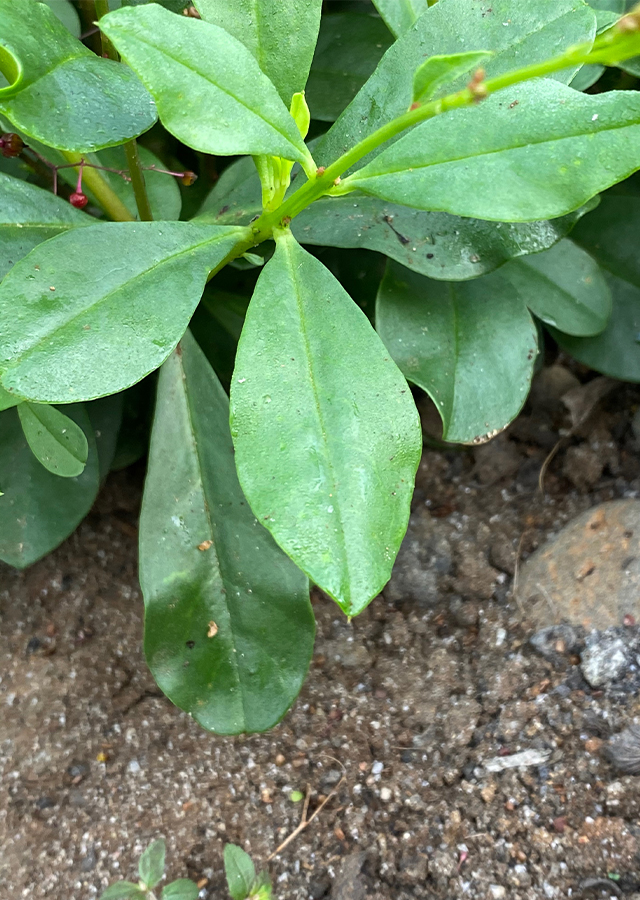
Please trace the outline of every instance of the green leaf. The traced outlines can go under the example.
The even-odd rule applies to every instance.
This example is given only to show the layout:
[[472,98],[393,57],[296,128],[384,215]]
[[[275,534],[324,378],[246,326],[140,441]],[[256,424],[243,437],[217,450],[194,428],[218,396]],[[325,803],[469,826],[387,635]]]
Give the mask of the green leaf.
[[233,900],[247,900],[255,881],[256,874],[254,865],[249,855],[237,845],[226,844],[224,850],[224,864],[229,892]]
[[121,425],[123,418],[123,413],[125,394],[119,393],[86,403],[85,408],[89,416],[94,432],[99,461],[100,479],[102,482],[109,473],[114,459]]
[[[121,0],[121,6],[137,6],[144,5],[151,2],[159,3],[160,5],[174,13],[180,13],[184,9],[192,4],[191,0]],[[113,3],[113,8],[117,8],[117,4]]]
[[407,379],[419,386],[431,396],[443,420],[443,436],[446,440],[468,443],[480,442],[505,427],[519,412],[526,399],[537,352],[536,328],[524,304],[509,282],[498,273],[459,283],[430,280],[390,262],[378,294],[376,309],[376,327],[387,348]]
[[222,28],[243,44],[258,62],[262,70],[276,87],[284,103],[288,108],[293,94],[304,90],[315,48],[320,22],[322,0],[196,0],[195,5],[204,20]]
[[640,168],[640,93],[626,91],[588,96],[551,80],[539,80],[505,89],[476,107],[456,110],[423,122],[343,183],[391,202],[490,220],[529,221],[568,214],[599,192]]
[[[545,60],[570,45],[594,39],[596,27],[594,11],[579,0],[493,0],[490,4],[460,0],[440,0],[427,10],[410,30],[397,40],[385,54],[375,72],[321,142],[314,154],[319,165],[328,165],[341,154],[378,128],[407,111],[412,101],[414,72],[426,58],[439,54],[450,54],[476,50],[480,47],[488,47],[496,54],[487,62],[486,71],[490,78],[518,67]],[[569,82],[578,69],[574,68],[555,74],[556,79]],[[465,86],[464,78],[442,89],[446,93]],[[372,158],[373,154],[358,163],[358,167]],[[469,135],[465,134],[463,142],[465,146]]]
[[384,21],[395,37],[399,37],[411,28],[419,16],[428,10],[428,0],[373,0],[375,6]]
[[100,900],[146,900],[146,893],[141,890],[137,885],[125,881],[121,881],[108,887],[101,895]]
[[23,402],[18,405],[18,412],[23,431],[31,450],[42,465],[53,474],[63,477],[74,477],[80,475],[85,467],[88,455],[88,442],[82,428],[54,407],[48,405]]
[[0,173],[0,280],[4,277],[11,267],[34,248],[38,244],[59,233],[79,226],[90,225],[94,220],[62,199],[39,187]]
[[197,900],[199,893],[198,885],[188,879],[179,879],[163,887],[162,893],[162,900]]
[[222,734],[263,731],[280,721],[300,690],[313,648],[314,624],[305,577],[275,545],[267,531],[254,519],[238,483],[229,428],[228,401],[214,373],[189,332],[160,372],[158,395],[140,525],[140,575],[145,603],[145,651],[149,666],[161,688],[174,703],[189,712],[204,728]]
[[327,269],[299,246],[289,232],[279,236],[275,254],[262,270],[247,315],[238,349],[231,391],[232,425],[239,478],[253,511],[293,560],[351,616],[359,613],[385,584],[406,528],[414,478],[422,443],[416,412],[409,389],[366,318]]
[[293,120],[274,87],[245,46],[221,28],[200,20],[176,15],[155,4],[147,6],[117,10],[100,19],[100,26],[127,62],[139,75],[157,101],[159,115],[166,128],[187,145],[204,152],[222,155],[245,154],[268,154],[302,162],[307,160],[308,152]]
[[0,69],[10,84],[0,90],[0,112],[6,115],[17,129],[50,146],[69,151],[86,152],[122,143],[149,129],[157,119],[153,100],[133,72],[123,64],[96,56],[73,37],[46,4],[33,0],[0,0]]
[[609,193],[601,198],[600,206],[582,221],[571,237],[598,261],[600,265],[616,276],[631,283],[640,289],[640,255],[638,251],[638,234],[640,234],[640,196],[631,194],[619,195]]
[[500,270],[500,274],[510,282],[531,311],[546,324],[558,327],[563,332],[578,336],[596,335],[605,328],[611,313],[611,295],[604,276],[600,268],[590,255],[566,238],[545,252],[525,256],[510,262]]
[[351,101],[375,69],[384,53],[392,43],[392,37],[382,21],[374,16],[350,12],[323,16],[315,52],[306,89],[306,96],[313,119],[333,122]]
[[152,890],[159,882],[162,878],[164,873],[165,863],[166,845],[164,839],[159,839],[152,842],[145,850],[141,856],[139,861],[138,870],[139,878],[146,886],[148,890]]
[[425,103],[433,98],[442,89],[458,78],[483,65],[493,55],[491,51],[484,51],[470,51],[454,54],[432,56],[419,66],[414,75],[413,92],[413,102]]
[[81,404],[63,407],[63,412],[81,426],[88,440],[89,452],[87,463],[82,474],[74,478],[61,478],[47,471],[34,456],[23,433],[17,409],[8,409],[0,414],[0,490],[3,494],[0,498],[0,559],[18,568],[25,568],[58,546],[77,526],[93,505],[99,487],[99,469],[95,442],[89,420]]
[[237,343],[239,339],[249,301],[249,297],[223,292],[208,288],[191,321],[190,328],[201,348],[214,369],[226,390],[230,384],[234,366]]
[[14,395],[8,392],[0,385],[0,411],[10,408],[17,405],[21,402],[21,398]]
[[39,2],[44,2],[65,27],[75,38],[79,38],[81,33],[81,28],[79,16],[70,0],[39,0]]
[[3,386],[35,401],[56,403],[91,399],[125,389],[162,364],[179,341],[200,298],[208,274],[222,263],[237,242],[247,235],[244,230],[180,223],[105,223],[65,233],[37,247],[11,270],[0,285],[0,364]]

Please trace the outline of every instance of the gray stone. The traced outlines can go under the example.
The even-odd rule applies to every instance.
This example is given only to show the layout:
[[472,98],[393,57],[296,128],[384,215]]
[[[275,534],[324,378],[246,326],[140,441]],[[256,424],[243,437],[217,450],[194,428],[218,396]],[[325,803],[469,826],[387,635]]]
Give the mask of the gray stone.
[[567,622],[601,630],[622,623],[626,614],[640,620],[640,500],[626,499],[599,504],[570,521],[553,540],[542,546],[522,565],[518,589],[518,599],[530,618],[540,627]]
[[581,665],[582,673],[587,682],[593,687],[601,687],[615,680],[623,675],[628,666],[630,661],[627,649],[624,643],[620,638],[606,633],[602,634],[596,633],[587,639],[587,648],[582,652]]
[[364,900],[367,895],[367,887],[366,880],[361,873],[367,858],[367,852],[356,852],[344,858],[336,877],[331,893],[332,900]]

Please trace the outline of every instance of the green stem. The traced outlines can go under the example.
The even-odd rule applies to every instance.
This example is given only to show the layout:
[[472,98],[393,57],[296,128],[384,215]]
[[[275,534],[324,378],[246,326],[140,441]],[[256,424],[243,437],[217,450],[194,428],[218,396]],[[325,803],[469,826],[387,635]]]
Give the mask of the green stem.
[[[100,32],[100,36],[103,55],[107,56],[109,59],[116,60],[119,58],[116,50],[114,46],[104,33]],[[109,13],[109,0],[94,0],[96,19],[99,20],[103,16]]]
[[[120,199],[115,193],[101,174],[95,169],[88,167],[83,167],[83,181],[93,194],[100,205],[113,221],[133,221],[134,218]],[[82,158],[81,154],[63,150],[65,156],[70,163],[79,164]],[[80,167],[76,165],[76,171]]]
[[136,139],[133,139],[125,144],[124,148],[139,216],[141,221],[153,221],[153,216],[145,184],[144,175],[140,164]]

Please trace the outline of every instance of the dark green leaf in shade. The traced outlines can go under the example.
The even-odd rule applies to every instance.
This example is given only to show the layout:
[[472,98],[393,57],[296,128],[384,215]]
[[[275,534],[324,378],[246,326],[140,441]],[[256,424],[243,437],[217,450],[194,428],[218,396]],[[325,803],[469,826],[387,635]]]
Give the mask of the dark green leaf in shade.
[[145,650],[149,666],[160,687],[175,704],[188,711],[204,728],[222,734],[264,731],[280,720],[297,695],[306,673],[313,647],[314,625],[306,578],[277,547],[268,533],[254,518],[238,484],[228,421],[228,401],[209,364],[189,332],[161,370],[140,525],[140,573],[145,605]]
[[35,0],[0,0],[0,70],[9,83],[0,89],[0,110],[18,129],[49,146],[69,151],[86,152],[119,144],[148,130],[156,120],[155,106],[151,97],[134,73],[124,64],[96,56],[73,37],[48,6]]
[[114,454],[110,467],[111,471],[117,471],[125,468],[142,458],[147,453],[151,428],[156,385],[156,378],[155,374],[139,382],[121,394],[123,402],[122,415],[122,422],[118,435]]
[[81,427],[53,406],[25,402],[18,404],[18,413],[24,434],[31,449],[38,461],[49,471],[61,477],[74,477],[80,475],[84,469],[88,455],[88,441]]
[[246,234],[244,230],[180,222],[106,223],[64,233],[36,248],[13,268],[0,285],[0,366],[3,386],[32,400],[57,403],[92,399],[127,388],[159,366],[173,350],[185,330],[201,296],[208,274],[222,263],[237,242]]
[[239,846],[231,844],[226,844],[224,850],[224,866],[228,887],[232,900],[247,900],[255,882],[256,876],[255,868],[250,856]]
[[123,57],[142,79],[158,103],[158,112],[165,127],[180,140],[196,150],[222,155],[245,154],[269,154],[303,162],[308,159],[308,152],[292,117],[273,86],[252,55],[241,42],[219,27],[200,20],[176,15],[155,4],[117,10],[100,19],[101,27]]
[[231,419],[239,478],[253,511],[294,561],[351,616],[360,612],[386,583],[406,527],[415,474],[422,444],[416,410],[408,386],[364,315],[326,268],[298,245],[289,231],[278,236],[275,255],[263,268],[250,304],[238,348],[231,390]]
[[125,392],[121,392],[86,403],[85,407],[94,430],[96,445],[99,459],[100,481],[104,480],[110,471],[114,460],[123,414]]
[[386,24],[395,37],[399,37],[413,26],[418,17],[424,13],[429,7],[428,0],[373,0],[375,6]]
[[165,865],[166,845],[164,839],[159,839],[152,842],[145,850],[140,858],[138,868],[138,874],[140,879],[146,886],[150,890],[154,888],[163,877]]
[[226,390],[229,388],[233,371],[237,343],[239,339],[249,301],[249,297],[216,290],[209,287],[197,309],[189,327]]
[[25,568],[52,550],[71,534],[93,505],[99,487],[99,467],[94,437],[86,412],[81,404],[63,407],[62,411],[80,425],[88,439],[89,451],[87,463],[82,474],[74,478],[61,478],[47,471],[34,456],[23,433],[17,409],[8,409],[0,414],[0,490],[3,494],[0,498],[0,559],[18,568]]
[[288,109],[293,94],[304,90],[318,36],[322,4],[322,0],[239,0],[196,0],[195,5],[204,20],[222,28],[245,45],[259,64],[262,70],[276,87]]
[[179,879],[164,886],[161,895],[162,900],[197,900],[199,893],[198,885],[188,879]]
[[640,168],[640,93],[624,91],[593,95],[583,94],[554,81],[541,79],[503,90],[478,106],[456,110],[420,124],[344,183],[391,202],[491,220],[526,221],[566,215],[596,194]]
[[80,38],[81,30],[80,20],[75,8],[69,0],[39,0],[39,2],[45,2],[46,4],[66,28],[75,38]]

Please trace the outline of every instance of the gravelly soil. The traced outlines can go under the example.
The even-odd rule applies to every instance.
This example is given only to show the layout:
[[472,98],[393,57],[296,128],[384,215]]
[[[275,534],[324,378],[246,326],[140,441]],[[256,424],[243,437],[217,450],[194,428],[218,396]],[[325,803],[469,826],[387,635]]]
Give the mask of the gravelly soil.
[[[269,864],[278,900],[408,900],[412,898],[551,898],[632,895],[640,883],[640,778],[617,774],[601,752],[605,740],[640,714],[634,679],[594,692],[581,677],[578,657],[560,653],[550,662],[528,645],[533,630],[510,593],[518,547],[524,557],[577,513],[601,501],[640,494],[639,444],[632,427],[639,391],[621,385],[556,456],[547,475],[544,494],[537,492],[537,472],[566,420],[548,385],[506,435],[481,449],[426,450],[419,474],[409,538],[391,587],[350,625],[326,598],[314,597],[319,632],[310,674],[299,700],[280,726],[267,735],[225,739],[209,735],[160,695],[141,658],[142,602],[136,578],[136,529],[140,476],[136,469],[111,478],[88,520],[59,550],[24,573],[0,566],[0,898],[94,898],[113,879],[133,876],[140,849],[158,835],[167,838],[170,877],[189,875],[202,883],[201,897],[226,898],[220,858],[225,841],[238,842],[262,864],[299,822],[302,804],[291,801],[291,792],[312,790],[311,810],[334,789],[335,793],[317,819]],[[512,753],[537,750],[538,764],[494,772]],[[611,875],[606,892],[588,882]]]

